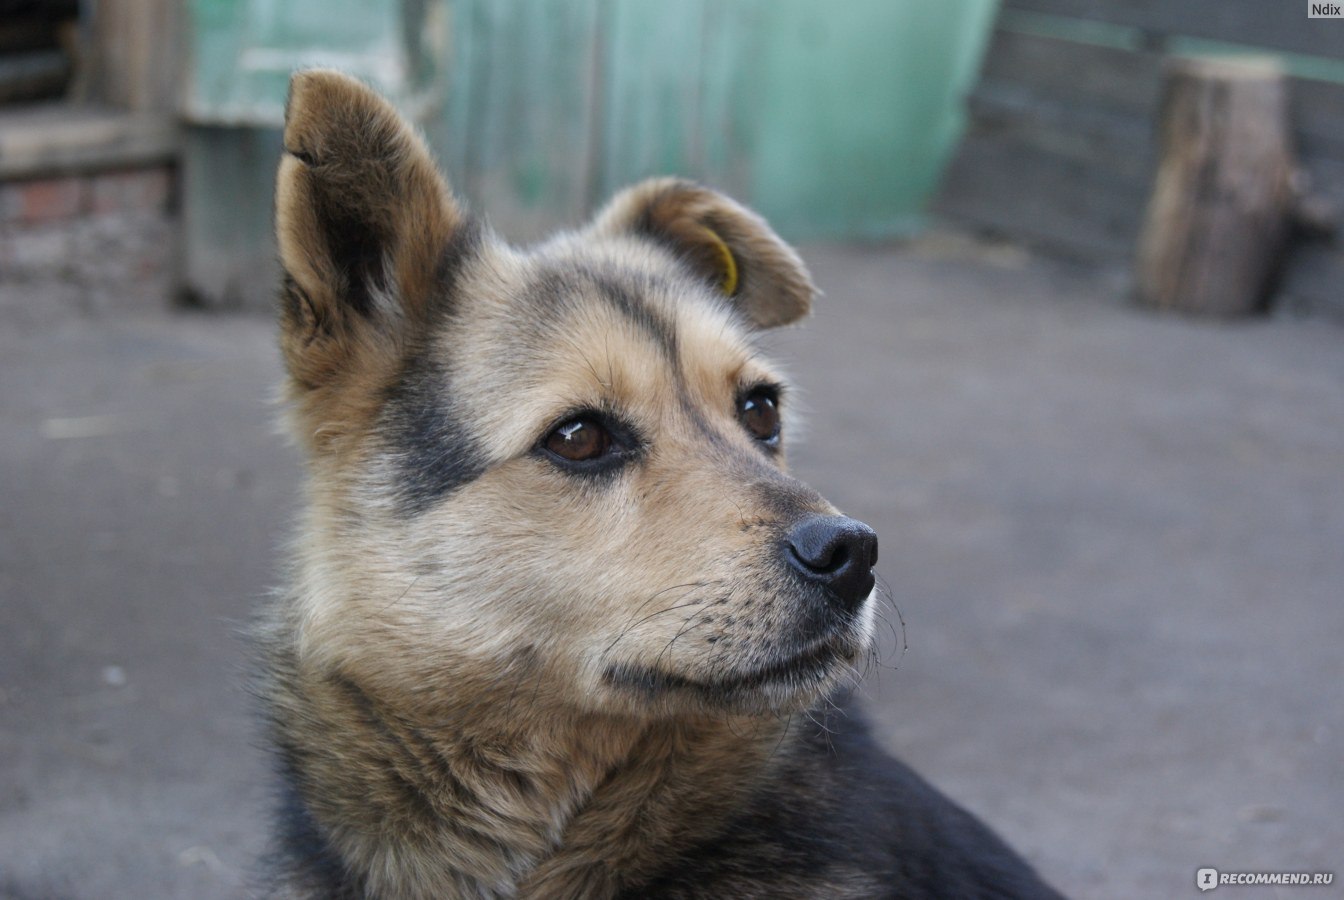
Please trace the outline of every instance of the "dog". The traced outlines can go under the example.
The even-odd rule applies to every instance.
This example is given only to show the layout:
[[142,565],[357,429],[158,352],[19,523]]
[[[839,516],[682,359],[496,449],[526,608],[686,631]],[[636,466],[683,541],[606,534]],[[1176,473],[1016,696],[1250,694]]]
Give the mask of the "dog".
[[806,315],[817,290],[799,257],[758,216],[719,193],[683,180],[654,179],[621,192],[587,225],[523,252],[499,240],[455,200],[418,135],[385,100],[358,81],[333,71],[303,70],[291,82],[275,200],[282,275],[279,315],[289,430],[306,458],[306,501],[288,588],[260,616],[261,686],[281,785],[268,896],[292,898],[692,898],[1049,897],[1058,896],[987,827],[876,747],[846,695],[872,645],[877,536],[784,471],[790,390],[756,345],[757,333]]

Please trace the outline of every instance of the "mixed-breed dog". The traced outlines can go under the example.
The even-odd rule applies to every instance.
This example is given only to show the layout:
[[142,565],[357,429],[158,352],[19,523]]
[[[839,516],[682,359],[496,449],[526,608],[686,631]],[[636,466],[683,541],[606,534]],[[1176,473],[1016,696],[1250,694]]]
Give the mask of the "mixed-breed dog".
[[798,256],[756,215],[721,194],[681,180],[651,180],[618,194],[590,224],[522,252],[501,241],[456,202],[419,137],[389,104],[354,78],[314,69],[292,79],[275,205],[283,277],[280,310],[289,428],[307,462],[306,503],[287,590],[265,609],[258,627],[264,699],[282,787],[266,895],[293,898],[728,898],[1057,897],[1028,866],[985,826],[878,748],[846,696],[872,644],[877,536],[784,471],[788,385],[757,349],[756,333],[806,315],[816,289]]

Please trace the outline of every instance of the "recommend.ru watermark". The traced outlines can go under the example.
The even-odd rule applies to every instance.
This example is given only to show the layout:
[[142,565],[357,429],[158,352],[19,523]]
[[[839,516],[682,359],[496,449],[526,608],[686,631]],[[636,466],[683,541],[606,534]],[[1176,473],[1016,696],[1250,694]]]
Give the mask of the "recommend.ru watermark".
[[1196,871],[1195,879],[1197,887],[1202,891],[1212,890],[1222,885],[1328,886],[1333,884],[1334,873],[1326,872],[1227,872],[1212,868],[1202,868]]

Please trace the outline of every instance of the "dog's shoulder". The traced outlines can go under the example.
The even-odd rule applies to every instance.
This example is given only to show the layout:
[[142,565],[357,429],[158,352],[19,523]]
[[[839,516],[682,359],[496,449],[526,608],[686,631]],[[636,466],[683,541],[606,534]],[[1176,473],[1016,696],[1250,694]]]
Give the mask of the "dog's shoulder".
[[760,787],[749,804],[724,829],[669,864],[661,876],[629,896],[681,898],[719,896],[776,898],[859,897],[1055,898],[1060,897],[990,829],[880,747],[856,704],[846,701],[797,725],[798,736],[781,746],[773,776]]
[[314,897],[329,900],[356,900],[364,895],[362,888],[346,869],[327,837],[323,834],[299,795],[295,782],[296,774],[287,766],[282,765],[279,794],[273,811],[274,821],[273,842],[256,877],[256,895],[267,900],[309,900]]

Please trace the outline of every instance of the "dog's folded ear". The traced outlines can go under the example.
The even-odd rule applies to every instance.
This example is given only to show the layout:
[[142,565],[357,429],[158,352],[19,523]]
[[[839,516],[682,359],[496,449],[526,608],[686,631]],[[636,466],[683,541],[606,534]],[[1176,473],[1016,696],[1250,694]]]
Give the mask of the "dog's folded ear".
[[406,327],[423,317],[441,276],[441,262],[465,220],[420,137],[389,103],[356,79],[330,70],[306,70],[293,75],[286,109],[283,156],[277,177],[276,228],[284,281],[281,303],[282,345],[291,374],[301,385],[316,386],[330,377],[357,348],[399,342]]
[[675,179],[651,179],[620,192],[598,215],[593,226],[595,235],[636,234],[660,242],[730,298],[752,325],[763,329],[790,323],[807,314],[817,291],[800,257],[755,213],[722,194],[692,182]]

